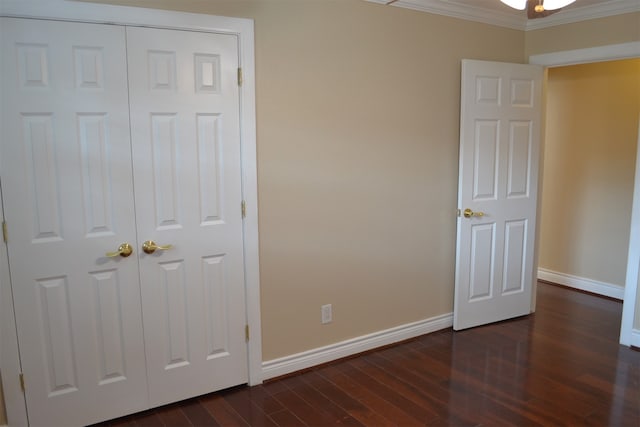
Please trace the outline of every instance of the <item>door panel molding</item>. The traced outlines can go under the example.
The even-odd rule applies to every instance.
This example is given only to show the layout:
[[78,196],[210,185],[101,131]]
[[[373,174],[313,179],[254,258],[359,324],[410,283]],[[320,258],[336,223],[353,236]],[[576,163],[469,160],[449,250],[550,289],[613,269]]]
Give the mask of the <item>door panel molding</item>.
[[[0,6],[0,16],[49,19],[95,23],[104,23],[199,31],[233,35],[237,37],[239,54],[238,62],[242,70],[243,81],[240,90],[240,113],[242,197],[246,207],[243,225],[244,262],[247,316],[247,324],[251,332],[248,344],[248,362],[249,384],[254,385],[263,381],[262,364],[258,244],[257,175],[255,105],[254,21],[247,19],[129,7],[54,0],[41,1],[33,0],[4,0]],[[21,371],[10,282],[8,271],[8,257],[5,245],[0,245],[0,322],[2,326],[0,333],[0,362],[7,414],[10,425],[27,425],[27,414],[23,396],[18,378]],[[79,84],[88,85],[100,84],[100,73],[96,72],[94,76],[88,76]],[[215,82],[203,75],[204,89],[210,90],[209,86]]]

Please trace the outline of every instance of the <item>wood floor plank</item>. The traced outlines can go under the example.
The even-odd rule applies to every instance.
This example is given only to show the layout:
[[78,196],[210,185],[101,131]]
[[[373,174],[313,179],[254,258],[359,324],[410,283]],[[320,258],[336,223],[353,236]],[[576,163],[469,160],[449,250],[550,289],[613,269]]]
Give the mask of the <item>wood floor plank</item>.
[[268,414],[281,411],[286,409],[274,396],[275,393],[286,389],[286,387],[270,387],[269,384],[252,387],[247,387],[246,391],[250,400],[264,412]]
[[282,410],[274,413],[270,415],[270,416],[276,424],[281,427],[298,427],[307,425],[300,419],[287,409]]
[[310,405],[326,415],[329,424],[335,423],[345,426],[362,427],[363,425],[339,406],[333,402],[321,392],[308,382],[306,379],[308,375],[303,374],[291,378],[287,385],[294,392]]
[[316,371],[305,374],[305,381],[312,385],[321,393],[360,423],[364,425],[385,426],[390,426],[395,424],[378,413],[376,408],[369,407],[366,400],[359,400],[361,396],[354,389],[354,385],[347,378],[343,378],[341,373],[333,374],[335,368],[331,366],[327,366]]
[[[251,395],[248,391],[248,387],[236,389],[230,392],[224,392],[223,395],[227,402],[242,418],[247,423],[252,426],[278,426],[271,417],[272,416],[266,414],[260,405],[261,401],[255,402],[252,400]],[[282,409],[281,411],[286,411],[286,409]]]
[[640,352],[618,345],[621,306],[619,302],[541,283],[538,287],[537,312],[532,315],[458,332],[446,329],[356,357],[338,361],[295,375],[271,381],[255,387],[241,386],[104,423],[98,426],[189,426],[193,425],[250,426],[392,426],[603,426],[640,427]]
[[180,409],[194,426],[207,426],[218,427],[219,425],[213,417],[200,403],[197,399],[191,399],[186,401],[179,405]]
[[181,427],[188,427],[193,425],[181,409],[182,408],[172,405],[166,407],[160,408],[157,411],[158,415],[162,422],[164,426]]
[[368,425],[396,425],[405,425],[409,426],[422,424],[418,420],[407,414],[399,408],[360,384],[347,374],[343,373],[340,365],[330,366],[322,370],[322,375],[324,375],[348,394],[358,401],[360,408],[348,409],[348,412],[362,423]]
[[114,427],[132,427],[136,426],[135,417],[140,416],[136,414],[133,418],[131,417],[125,417],[105,422],[104,424],[105,426]]
[[299,396],[295,391],[288,389],[277,393],[274,397],[277,399],[293,414],[307,425],[314,425],[319,426],[332,424],[332,420],[327,415],[316,409]]
[[[393,390],[395,394],[399,394],[417,406],[420,410],[419,416],[422,422],[427,423],[441,415],[438,411],[437,406],[442,403],[433,399],[428,393],[425,388],[421,387],[414,383],[402,380],[399,376],[404,374],[403,369],[394,368],[393,366],[375,363],[378,359],[373,355],[366,355],[352,361],[352,364],[378,382],[388,387]],[[388,369],[393,369],[393,373],[389,372]]]
[[157,412],[148,412],[135,418],[135,425],[141,427],[161,426],[162,422]]
[[426,413],[407,399],[400,395],[395,393],[388,387],[378,382],[353,366],[348,362],[335,367],[349,379],[349,383],[343,383],[343,386],[350,387],[353,394],[358,397],[358,400],[366,405],[370,410],[374,410],[388,420],[393,422],[397,422],[402,425],[422,425],[427,421],[433,418],[431,413]]
[[211,394],[201,397],[198,401],[212,416],[220,426],[225,427],[243,427],[241,426],[249,427],[249,425],[226,401],[220,394]]
[[[449,389],[442,380],[435,380],[430,377],[426,377],[419,374],[425,365],[424,363],[416,364],[411,363],[410,359],[404,357],[404,352],[392,355],[385,351],[386,354],[371,354],[368,359],[382,367],[391,375],[398,380],[418,388],[420,392],[430,403],[430,407],[437,413],[437,419],[433,420],[437,424],[439,420],[447,420],[447,424],[462,425],[475,425],[473,417],[465,417],[464,414],[456,411],[452,412],[448,409],[448,404],[452,399],[452,394]],[[430,362],[428,365],[430,369],[432,365]]]

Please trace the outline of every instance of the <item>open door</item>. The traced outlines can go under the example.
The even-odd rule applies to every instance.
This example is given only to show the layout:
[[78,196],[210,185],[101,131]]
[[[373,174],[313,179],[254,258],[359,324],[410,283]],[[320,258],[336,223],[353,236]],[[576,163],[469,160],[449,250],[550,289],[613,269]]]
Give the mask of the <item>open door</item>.
[[535,277],[534,253],[540,148],[542,83],[543,70],[540,66],[469,60],[462,60],[461,117],[456,265],[454,309],[454,329],[459,330],[528,314],[531,310],[532,288]]

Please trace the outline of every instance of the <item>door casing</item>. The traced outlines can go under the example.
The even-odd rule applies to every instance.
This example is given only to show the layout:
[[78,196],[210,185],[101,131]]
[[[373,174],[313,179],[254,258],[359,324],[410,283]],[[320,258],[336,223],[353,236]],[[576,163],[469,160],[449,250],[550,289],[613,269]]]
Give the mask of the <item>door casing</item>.
[[[247,321],[251,338],[248,342],[248,359],[249,385],[262,383],[262,362],[258,241],[257,175],[255,105],[254,25],[251,19],[223,17],[199,14],[56,0],[39,1],[29,0],[2,0],[0,16],[32,18],[127,25],[198,31],[235,35],[238,41],[239,55],[239,65],[242,69],[242,85],[240,89],[240,105],[242,192],[246,207],[246,215],[243,225],[243,234]],[[24,397],[20,388],[19,375],[21,371],[9,272],[9,263],[6,245],[0,245],[0,336],[0,363],[7,416],[10,425],[28,425],[28,420]]]

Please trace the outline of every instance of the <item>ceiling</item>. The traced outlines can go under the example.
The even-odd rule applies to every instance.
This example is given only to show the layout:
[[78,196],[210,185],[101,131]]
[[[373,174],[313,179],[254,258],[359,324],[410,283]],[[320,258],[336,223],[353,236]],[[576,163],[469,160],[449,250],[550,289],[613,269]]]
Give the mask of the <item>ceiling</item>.
[[[505,5],[498,0],[398,0],[387,7],[401,7],[425,12],[438,14],[517,29],[527,30],[543,28],[563,24],[625,13],[640,12],[640,0],[578,0],[557,13],[541,19],[527,20],[526,12],[513,9]],[[386,5],[390,0],[365,0],[367,1]]]

